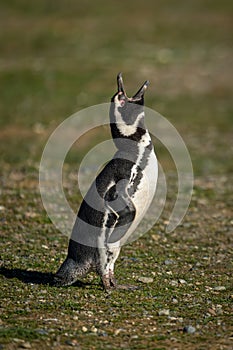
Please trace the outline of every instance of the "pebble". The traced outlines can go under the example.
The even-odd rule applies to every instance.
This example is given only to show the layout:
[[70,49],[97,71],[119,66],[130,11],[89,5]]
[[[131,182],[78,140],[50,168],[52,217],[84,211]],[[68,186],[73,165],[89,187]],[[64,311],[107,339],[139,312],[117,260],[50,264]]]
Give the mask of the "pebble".
[[91,327],[91,332],[96,333],[97,333],[98,329],[94,326]]
[[179,279],[179,283],[182,284],[186,284],[187,282],[183,279]]
[[208,308],[209,315],[210,313],[212,316],[216,316],[216,311],[214,309]]
[[[178,341],[177,338],[173,337],[171,337],[170,340],[172,342],[177,342]],[[175,347],[175,349],[176,349],[176,348]]]
[[176,286],[174,287],[178,286],[178,282],[175,280],[171,280],[170,283],[171,286]]
[[172,271],[166,271],[167,276],[168,275],[172,275]]
[[77,340],[75,339],[71,340],[66,340],[65,343],[67,345],[75,347],[76,349],[80,349],[79,346],[79,344]]
[[58,322],[58,319],[56,318],[48,318],[43,320],[45,321],[43,322]]
[[178,320],[177,317],[175,317],[169,316],[169,320],[172,322],[176,322]]
[[140,337],[137,335],[133,335],[132,334],[131,339],[138,339]]
[[161,309],[158,313],[159,316],[169,316],[170,312],[170,310],[168,309]]
[[41,335],[47,335],[48,333],[49,332],[43,329],[37,329],[36,332],[37,333]]
[[124,329],[120,328],[118,330],[117,328],[114,332],[114,335],[117,335]]
[[222,291],[226,290],[226,287],[224,286],[217,286],[212,289],[215,291]]
[[154,241],[158,241],[160,239],[160,235],[153,234],[152,237],[152,238]]
[[15,338],[11,339],[14,341],[12,342],[20,343],[24,341],[21,339]]
[[183,332],[186,333],[190,334],[194,334],[196,331],[195,327],[191,326],[186,326],[183,328]]
[[174,263],[173,260],[169,259],[166,259],[164,262],[165,265],[170,265]]
[[151,277],[139,277],[138,280],[139,282],[146,283],[151,283],[155,280]]
[[172,303],[177,304],[178,304],[178,300],[176,298],[172,298]]
[[104,331],[99,331],[98,334],[100,336],[106,337],[109,335]]

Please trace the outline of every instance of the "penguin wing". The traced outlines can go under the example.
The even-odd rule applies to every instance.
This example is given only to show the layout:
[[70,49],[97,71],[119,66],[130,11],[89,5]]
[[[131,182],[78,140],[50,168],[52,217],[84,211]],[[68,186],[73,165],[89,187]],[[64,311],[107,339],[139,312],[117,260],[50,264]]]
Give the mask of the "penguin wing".
[[126,233],[131,225],[135,217],[136,209],[127,191],[128,181],[123,179],[120,183],[116,184],[109,188],[104,197],[105,206],[109,211],[106,225],[108,229],[108,243],[114,243],[118,241],[123,238]]

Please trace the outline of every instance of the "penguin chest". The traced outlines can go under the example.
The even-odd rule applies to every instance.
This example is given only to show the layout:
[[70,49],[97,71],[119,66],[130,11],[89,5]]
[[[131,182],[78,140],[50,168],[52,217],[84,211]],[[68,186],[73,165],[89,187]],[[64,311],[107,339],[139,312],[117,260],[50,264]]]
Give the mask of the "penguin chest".
[[157,159],[155,155],[154,151],[152,151],[148,159],[148,162],[145,168],[142,172],[142,176],[137,188],[135,192],[132,196],[132,200],[134,205],[136,209],[136,216],[141,217],[142,215],[143,217],[151,203],[155,193],[157,181],[158,173],[158,168]]
[[131,225],[127,233],[127,237],[129,237],[137,227],[145,215],[153,199],[156,189],[158,174],[158,165],[156,156],[153,150],[152,150],[148,158],[146,167],[142,170],[142,174],[141,179],[134,193],[131,198],[136,210],[136,214],[134,220]]

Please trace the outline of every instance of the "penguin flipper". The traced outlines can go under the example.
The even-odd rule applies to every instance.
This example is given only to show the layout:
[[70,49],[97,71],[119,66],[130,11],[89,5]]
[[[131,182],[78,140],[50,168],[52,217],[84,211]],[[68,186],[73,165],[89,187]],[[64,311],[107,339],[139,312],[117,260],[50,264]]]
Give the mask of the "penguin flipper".
[[107,226],[110,232],[108,239],[108,243],[114,243],[122,239],[128,230],[132,223],[135,217],[136,209],[126,189],[126,184],[121,184],[120,187],[115,185],[111,187],[105,195],[104,200],[105,198],[105,205],[109,210],[110,212],[108,216]]

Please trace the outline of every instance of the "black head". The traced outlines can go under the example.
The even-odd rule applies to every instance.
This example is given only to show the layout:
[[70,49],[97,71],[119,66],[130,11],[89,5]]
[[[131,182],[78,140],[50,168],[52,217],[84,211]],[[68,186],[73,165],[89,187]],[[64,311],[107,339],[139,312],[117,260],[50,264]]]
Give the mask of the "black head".
[[112,134],[113,138],[126,137],[135,139],[139,139],[141,134],[145,134],[144,117],[144,94],[148,86],[149,82],[147,81],[145,82],[133,97],[128,97],[125,91],[121,72],[117,77],[117,86],[118,90],[111,99],[110,118]]

